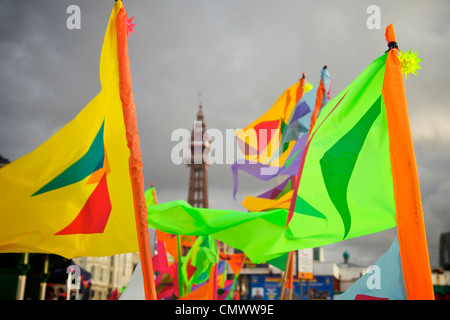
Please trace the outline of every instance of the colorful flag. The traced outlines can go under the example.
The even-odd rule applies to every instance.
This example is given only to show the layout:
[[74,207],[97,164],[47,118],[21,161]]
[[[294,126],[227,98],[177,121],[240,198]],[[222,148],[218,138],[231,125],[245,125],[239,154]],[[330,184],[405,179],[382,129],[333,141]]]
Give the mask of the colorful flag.
[[286,180],[279,185],[271,189],[256,197],[248,196],[248,195],[243,199],[242,205],[248,210],[252,212],[261,211],[265,211],[271,209],[280,208],[289,209],[292,197],[293,191],[293,182],[296,178],[290,175]]
[[196,241],[184,258],[182,265],[182,277],[186,286],[186,292],[190,292],[193,286],[201,284],[211,277],[210,270],[212,266],[218,262],[219,256],[217,241],[209,236],[199,236]]
[[[311,122],[315,120],[321,108],[329,101],[330,87],[330,75],[325,65],[321,73],[321,79],[318,85],[308,89],[304,89],[304,75],[300,81],[297,89],[303,88],[298,92],[296,103],[294,108],[290,108],[280,109],[274,108],[277,104],[266,112],[274,118],[277,114],[280,119],[280,125],[276,128],[270,129],[271,134],[268,133],[269,129],[264,127],[260,128],[260,122],[257,120],[252,124],[257,123],[256,127],[247,127],[246,135],[239,136],[240,131],[236,131],[238,143],[243,144],[242,139],[247,138],[252,142],[252,133],[257,132],[257,141],[262,137],[269,136],[278,138],[278,147],[277,151],[273,151],[270,162],[262,162],[261,158],[249,157],[238,161],[231,166],[234,182],[234,187],[233,196],[235,200],[238,186],[238,171],[241,170],[261,180],[266,181],[270,180],[277,176],[284,175],[293,176],[297,175]],[[290,110],[288,117],[284,114]],[[255,131],[257,126],[259,131]],[[284,94],[289,91],[289,88]]]
[[405,283],[403,276],[398,240],[397,236],[388,250],[376,261],[375,265],[369,267],[367,272],[346,290],[343,294],[339,295],[338,300],[406,300],[407,298]]
[[157,204],[157,199],[156,190],[153,184],[154,183],[151,183],[151,187],[145,191],[145,194],[146,206],[149,207],[149,206]]
[[[385,53],[360,74],[347,88],[322,109],[306,145],[306,162],[304,152],[302,157],[304,164],[300,168],[300,187],[293,192],[296,196],[295,210],[287,227],[288,209],[277,209],[249,213],[227,210],[195,209],[180,201],[160,205],[149,208],[148,217],[150,224],[163,231],[191,235],[199,235],[210,234],[217,239],[245,252],[255,264],[276,258],[289,251],[316,247],[384,230],[396,226],[395,208],[389,150],[389,141],[382,92],[385,66],[387,53]],[[344,181],[350,181],[349,176],[352,172],[346,168],[353,165],[354,171],[350,186],[338,184]],[[339,157],[339,153],[343,149],[344,157]],[[347,202],[351,207],[345,212]],[[286,219],[283,225],[282,219]]]
[[[139,169],[135,165],[140,159],[139,141],[133,119],[135,110],[132,93],[126,39],[127,25],[126,13],[121,1],[117,1],[113,9],[105,35],[100,60],[100,78],[102,90],[78,115],[38,148],[0,170],[0,252],[20,252],[53,253],[69,258],[77,256],[104,256],[139,251],[136,223],[134,195],[143,179],[135,174]],[[134,125],[130,130],[129,124]]]
[[[197,209],[179,201],[153,207],[148,214],[149,223],[167,232],[201,235],[209,234],[221,241],[246,253],[253,262],[257,263],[276,258],[289,251],[320,246],[377,232],[397,226],[404,277],[409,299],[434,299],[417,172],[410,130],[403,79],[393,28],[391,24],[386,31],[389,50],[370,64],[351,84],[323,108],[310,132],[300,166],[293,201],[288,213],[284,208],[260,212],[240,212],[229,210]],[[287,218],[284,224],[279,220]]]
[[237,141],[241,151],[245,158],[252,161],[257,161],[263,163],[270,163],[280,145],[281,134],[280,129],[288,120],[295,106],[301,97],[303,93],[304,77],[284,91],[271,108],[266,111],[262,116],[243,129],[236,130]]
[[[202,285],[198,287],[194,290],[190,292],[178,299],[179,300],[214,300],[214,291],[215,287],[214,282],[216,281],[215,277],[209,277]],[[214,273],[214,266],[211,266],[209,273],[212,274]]]
[[278,257],[284,253],[296,249],[303,244],[311,248],[310,242],[319,243],[324,242],[323,238],[314,240],[307,237],[292,237],[291,225],[286,230],[287,209],[277,209],[260,212],[245,212],[233,210],[198,208],[193,207],[183,200],[177,200],[170,202],[164,203],[148,208],[148,221],[151,226],[159,230],[176,234],[195,235],[208,235],[246,253],[252,262],[259,263]]
[[410,299],[425,298],[433,298],[433,292],[430,275],[430,269],[417,170],[409,123],[405,91],[398,49],[392,24],[385,30],[389,49],[386,53],[377,59],[331,102],[323,108],[308,138],[297,178],[297,182],[287,221],[289,224],[298,219],[311,226],[327,228],[329,233],[343,240],[383,230],[389,227],[397,226],[408,295]]
[[227,263],[227,264],[231,269],[234,275],[234,279],[226,280],[222,288],[223,293],[217,296],[219,300],[229,300],[233,298],[234,289],[238,279],[241,271],[245,263],[246,256],[245,253],[238,253],[232,254],[220,253],[219,258]]

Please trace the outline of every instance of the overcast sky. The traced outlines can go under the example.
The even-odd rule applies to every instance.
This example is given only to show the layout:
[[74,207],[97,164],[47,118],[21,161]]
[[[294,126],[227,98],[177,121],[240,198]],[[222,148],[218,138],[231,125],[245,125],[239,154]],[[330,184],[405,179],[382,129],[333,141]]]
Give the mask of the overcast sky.
[[[420,182],[431,265],[438,266],[438,243],[441,232],[450,232],[450,115],[449,102],[450,1],[368,1],[232,0],[145,0],[124,0],[125,7],[136,26],[128,44],[146,187],[153,181],[157,189],[159,203],[187,198],[189,168],[171,163],[171,150],[178,143],[171,141],[171,133],[178,128],[192,129],[201,97],[207,127],[222,131],[245,127],[272,106],[276,99],[305,72],[308,82],[317,84],[323,65],[327,64],[331,75],[331,97],[335,96],[372,62],[387,49],[384,34],[387,25],[393,22],[400,49],[417,51],[422,61],[418,77],[411,75],[405,82],[410,120]],[[0,154],[12,161],[35,149],[75,116],[100,90],[98,71],[100,51],[109,16],[114,4],[114,0],[59,0],[1,0],[0,12]],[[274,183],[263,183],[241,173],[237,202],[232,197],[233,182],[229,163],[209,167],[209,203],[212,208],[245,210],[240,204],[247,194],[255,196],[272,187]],[[382,253],[387,250],[395,235],[395,228],[377,234],[349,240],[324,247],[326,260],[341,263],[344,250],[350,252],[350,262],[364,266],[372,265]],[[69,5],[78,5],[81,10],[81,30],[69,30],[65,24],[70,15],[65,12]],[[365,23],[370,15],[366,13],[368,5],[378,5],[381,11],[381,29],[370,30]]]

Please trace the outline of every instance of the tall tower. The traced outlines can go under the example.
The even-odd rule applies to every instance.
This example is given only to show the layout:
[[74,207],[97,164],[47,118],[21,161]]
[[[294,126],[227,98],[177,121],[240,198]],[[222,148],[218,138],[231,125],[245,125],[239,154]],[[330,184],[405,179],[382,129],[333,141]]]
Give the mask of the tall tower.
[[190,161],[187,162],[190,169],[189,189],[188,196],[188,202],[192,207],[208,208],[208,174],[207,176],[208,169],[207,158],[209,151],[209,146],[210,144],[209,137],[205,134],[206,130],[206,126],[204,120],[201,101],[200,103],[196,121],[194,121],[194,126],[191,133],[191,152]]

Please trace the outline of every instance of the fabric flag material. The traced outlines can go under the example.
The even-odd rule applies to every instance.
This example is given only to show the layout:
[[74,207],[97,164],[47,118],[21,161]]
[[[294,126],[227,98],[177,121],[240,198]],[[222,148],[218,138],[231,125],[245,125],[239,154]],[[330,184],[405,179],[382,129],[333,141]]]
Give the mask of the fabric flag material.
[[242,204],[246,209],[252,212],[259,211],[264,211],[269,209],[280,208],[289,209],[289,208],[293,193],[293,181],[296,177],[289,176],[286,180],[279,185],[271,189],[256,197],[246,196]]
[[[144,291],[143,273],[140,260],[138,262],[132,276],[123,293],[120,295],[119,300],[146,300],[145,289]],[[150,241],[151,252],[155,252],[156,248],[156,234],[155,229],[148,228]]]
[[220,300],[231,300],[233,295],[235,286],[239,277],[241,271],[245,263],[245,259],[246,257],[245,253],[237,253],[233,254],[219,253],[219,257],[221,260],[225,260],[230,267],[234,275],[233,279],[225,281],[223,288],[223,293],[217,298]]
[[209,236],[202,236],[197,238],[195,243],[186,255],[182,264],[182,272],[186,287],[186,292],[190,292],[193,285],[197,285],[202,283],[210,277],[209,271],[213,265],[217,263],[219,259],[219,254],[216,240]]
[[[277,176],[282,175],[294,176],[297,175],[310,126],[315,120],[321,108],[329,101],[330,87],[330,74],[325,66],[321,72],[321,79],[318,85],[307,92],[301,91],[297,97],[298,99],[293,109],[276,109],[273,107],[266,112],[275,117],[275,112],[279,112],[278,116],[282,119],[289,118],[286,120],[281,120],[280,124],[273,135],[277,134],[279,141],[278,152],[273,152],[270,163],[266,163],[257,158],[256,159],[248,157],[243,160],[238,161],[232,165],[232,171],[234,182],[234,187],[233,196],[235,200],[238,186],[238,170],[243,171],[261,180],[266,181],[270,180]],[[238,142],[242,142],[243,137],[240,137],[237,131]],[[247,133],[244,137],[251,139],[251,134]],[[304,77],[300,80],[299,89],[304,81]],[[289,110],[291,110],[288,118],[284,113]],[[251,124],[246,130],[252,129]],[[258,138],[264,135],[260,133]],[[289,89],[284,93],[289,92]]]
[[[173,234],[166,233],[156,229],[156,234],[158,243],[163,241],[165,245],[165,251],[172,257],[175,262],[178,262],[178,247],[177,236]],[[151,187],[145,191],[145,197],[147,209],[150,206],[157,204],[157,198],[156,189],[151,182]],[[192,247],[196,239],[196,236],[185,236],[180,236],[181,246]]]
[[[293,192],[296,196],[295,210],[287,227],[288,209],[279,209],[249,213],[226,210],[196,209],[178,201],[152,207],[148,213],[149,223],[159,230],[190,235],[199,235],[210,234],[217,239],[245,252],[255,264],[276,258],[289,251],[320,246],[388,229],[396,226],[395,205],[389,151],[389,140],[382,92],[385,66],[387,54],[383,54],[356,78],[345,90],[332,100],[322,109],[307,143],[306,160],[303,152],[303,163],[300,167],[300,186]],[[284,226],[280,219],[286,218]]]
[[[214,285],[215,277],[209,277],[207,281],[201,286],[192,291],[178,299],[179,300],[214,300]],[[209,271],[211,275],[214,271],[214,266],[212,266]]]
[[175,294],[174,288],[175,280],[175,274],[177,271],[177,265],[173,264],[169,266],[167,255],[164,242],[158,241],[157,246],[157,254],[153,256],[152,263],[153,261],[154,271],[158,273],[158,275],[155,280],[156,291],[157,295],[157,300],[166,299],[164,298],[172,297],[173,294]]
[[13,162],[0,170],[0,252],[20,252],[53,253],[69,258],[77,256],[104,256],[129,252],[135,252],[139,250],[136,226],[133,173],[136,168],[131,166],[132,158],[141,156],[130,152],[131,146],[126,138],[134,139],[133,145],[139,142],[126,125],[135,110],[132,98],[125,33],[126,29],[126,12],[119,0],[114,7],[104,39],[100,61],[100,80],[102,88],[99,94],[74,118],[47,141],[30,153]]
[[236,134],[239,146],[241,151],[247,159],[263,163],[267,163],[271,161],[272,157],[279,147],[280,138],[280,130],[281,124],[287,122],[296,104],[301,97],[303,93],[304,77],[298,81],[298,82],[286,89],[283,93],[277,100],[272,107],[256,120],[245,128],[240,130],[236,130]]
[[398,240],[397,236],[392,243],[388,251],[383,254],[376,262],[374,266],[370,266],[368,272],[365,274],[353,284],[342,294],[336,299],[341,300],[407,300],[406,290],[403,275]]
[[314,230],[310,230],[307,226],[297,225],[305,231],[305,237],[293,236],[292,225],[286,229],[287,209],[277,209],[260,212],[245,212],[233,210],[198,208],[193,207],[183,200],[177,200],[160,204],[148,208],[148,221],[151,226],[159,230],[176,234],[195,235],[208,235],[246,253],[251,261],[255,263],[261,263],[276,258],[289,251],[323,245],[330,239],[313,238]]
[[[322,109],[308,138],[297,178],[297,185],[290,210],[278,209],[261,212],[240,212],[229,210],[197,209],[179,201],[164,204],[151,208],[148,215],[149,223],[157,228],[169,232],[194,235],[211,235],[215,238],[246,253],[253,262],[258,263],[276,258],[289,251],[316,247],[377,232],[397,226],[398,238],[408,299],[434,299],[417,172],[409,124],[403,80],[392,24],[385,31],[390,50],[372,62],[353,82]],[[283,224],[280,219],[287,218]]]
[[381,231],[385,227],[397,225],[401,254],[407,261],[402,259],[406,272],[408,292],[410,298],[432,296],[432,286],[428,278],[431,273],[429,262],[416,164],[410,131],[405,92],[398,51],[392,25],[387,28],[386,35],[390,50],[372,63],[354,82],[323,108],[309,136],[298,175],[294,201],[292,201],[288,218],[288,223],[301,216],[310,215],[308,224],[317,224],[324,223],[340,229],[333,229],[335,234],[341,233],[342,240],[367,234],[368,229]]
[[237,142],[241,152],[244,157],[243,162],[237,161],[232,167],[234,179],[234,198],[236,198],[238,170],[243,170],[261,179],[270,179],[274,176],[266,177],[266,174],[261,174],[261,170],[269,175],[273,172],[274,167],[276,172],[282,167],[295,144],[295,141],[287,141],[281,145],[282,133],[286,127],[286,123],[291,119],[293,111],[303,94],[303,88],[305,84],[305,78],[304,75],[299,81],[284,91],[282,95],[278,98],[272,107],[268,109],[265,113],[245,128],[241,129],[235,131]]
[[149,207],[149,206],[157,204],[157,199],[156,190],[152,183],[151,186],[151,187],[145,191],[146,206]]

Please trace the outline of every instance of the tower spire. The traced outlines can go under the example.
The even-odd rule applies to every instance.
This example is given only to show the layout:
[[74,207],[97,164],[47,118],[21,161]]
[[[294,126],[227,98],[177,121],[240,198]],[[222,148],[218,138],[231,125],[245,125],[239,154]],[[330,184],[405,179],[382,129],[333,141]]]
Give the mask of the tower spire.
[[[208,165],[206,161],[209,150],[209,138],[206,133],[206,125],[204,121],[204,117],[201,99],[199,105],[199,109],[197,113],[197,118],[194,124],[191,135],[191,157],[188,165],[190,168],[190,174],[188,198],[188,203],[194,207],[209,208],[208,199],[208,181],[207,177]],[[198,96],[202,96],[200,92]]]

